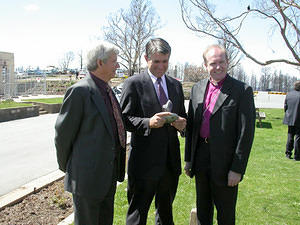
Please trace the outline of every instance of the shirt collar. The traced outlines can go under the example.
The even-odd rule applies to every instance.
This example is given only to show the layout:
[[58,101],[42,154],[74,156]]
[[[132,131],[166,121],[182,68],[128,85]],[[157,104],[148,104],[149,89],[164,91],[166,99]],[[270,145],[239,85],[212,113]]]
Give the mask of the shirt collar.
[[209,80],[210,84],[211,84],[216,87],[221,87],[223,84],[228,75],[226,73],[226,76],[220,81],[216,83],[218,84],[215,84],[212,80],[210,76]]
[[97,86],[105,90],[106,90],[109,85],[108,84],[108,83],[99,78],[92,73],[90,71],[91,78],[93,79]]
[[[153,83],[155,84],[155,82],[156,82],[158,78],[151,73],[149,69],[148,68],[148,73]],[[165,78],[165,74],[160,78],[162,79],[162,83],[165,84],[166,82]]]

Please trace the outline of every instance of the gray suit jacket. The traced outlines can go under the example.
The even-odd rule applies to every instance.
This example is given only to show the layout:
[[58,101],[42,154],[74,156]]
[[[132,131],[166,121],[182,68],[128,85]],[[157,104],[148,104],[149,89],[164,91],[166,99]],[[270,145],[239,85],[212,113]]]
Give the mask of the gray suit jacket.
[[107,109],[101,94],[91,77],[88,74],[84,79],[71,86],[66,92],[62,106],[55,125],[56,134],[55,139],[56,150],[59,167],[62,171],[66,172],[65,181],[65,186],[66,190],[78,195],[101,199],[108,191],[112,182],[115,156],[118,160],[117,177],[118,181],[123,181],[125,172],[125,149],[121,149],[121,153],[116,155],[116,141],[113,132]]
[[293,90],[287,94],[284,105],[285,116],[284,117],[283,123],[289,126],[293,126],[300,127],[300,91]]
[[[166,123],[162,128],[150,129],[149,124],[150,117],[157,113],[162,112],[162,108],[159,102],[154,86],[150,77],[147,72],[133,76],[125,80],[120,104],[124,117],[127,131],[132,132],[131,139],[131,147],[128,165],[128,175],[138,178],[143,178],[158,179],[163,175],[164,171],[167,166],[178,176],[181,172],[181,165],[180,148],[177,130],[172,126]],[[166,80],[168,91],[168,95],[173,104],[172,112],[177,114],[182,117],[186,118],[186,114],[184,104],[184,97],[181,83],[180,82],[166,75]]]
[[[246,169],[247,164],[254,136],[255,124],[255,108],[252,88],[241,82],[227,75],[217,100],[210,119],[210,157],[212,177],[217,184],[223,185],[227,185],[227,177],[229,170],[239,173],[244,174]],[[200,128],[202,120],[203,106],[205,93],[209,79],[204,79],[194,85],[191,92],[188,115],[186,134],[185,161],[194,164],[195,153],[197,148],[197,144],[200,136]],[[192,177],[194,174],[194,168],[192,165]]]

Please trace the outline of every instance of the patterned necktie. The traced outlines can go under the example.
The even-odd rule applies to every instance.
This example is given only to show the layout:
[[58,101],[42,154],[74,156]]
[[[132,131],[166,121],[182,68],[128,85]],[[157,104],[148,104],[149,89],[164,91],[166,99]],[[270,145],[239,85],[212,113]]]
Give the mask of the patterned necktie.
[[123,148],[125,148],[126,143],[125,136],[125,130],[121,115],[121,113],[117,104],[116,100],[113,95],[112,90],[108,85],[107,90],[112,106],[113,113],[117,126],[118,134],[120,143]]
[[162,86],[162,80],[161,78],[157,78],[158,90],[158,95],[161,106],[162,105],[166,104],[167,100],[168,100],[166,96],[165,92]]

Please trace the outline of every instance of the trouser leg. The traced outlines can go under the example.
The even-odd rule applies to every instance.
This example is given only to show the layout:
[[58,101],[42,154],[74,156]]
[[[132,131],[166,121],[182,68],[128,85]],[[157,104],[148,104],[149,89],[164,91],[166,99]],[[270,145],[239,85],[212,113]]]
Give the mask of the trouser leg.
[[286,150],[285,154],[290,156],[292,155],[292,151],[294,147],[294,139],[295,133],[294,129],[295,130],[293,126],[288,126],[288,134],[286,146]]
[[155,188],[157,184],[157,180],[156,182],[151,180],[145,179],[135,179],[129,176],[128,179],[128,186],[127,195],[129,206],[127,214],[126,223],[126,225],[146,225],[147,221],[148,212],[153,198],[155,194]]
[[300,146],[300,128],[298,127],[294,127],[296,128],[295,130],[295,134],[294,149],[294,158],[298,160],[300,160],[300,148],[299,150]]
[[237,196],[238,190],[238,186],[233,187],[225,186],[221,186],[214,184],[212,184],[212,192],[214,203],[216,207],[217,211],[217,220],[219,225],[234,225],[235,223],[235,215]]
[[111,187],[109,192],[105,198],[101,200],[92,198],[88,198],[81,196],[73,194],[74,212],[74,224],[77,225],[112,225],[113,223],[114,198],[116,187],[116,181]]
[[208,170],[204,170],[206,171],[197,172],[195,175],[196,187],[196,200],[197,212],[198,224],[205,225],[212,225],[213,223],[213,218],[214,208],[211,189],[211,185],[210,174]]
[[172,205],[175,198],[176,193],[178,184],[178,175],[174,175],[171,170],[167,169],[164,175],[160,180],[158,184],[155,196],[156,220],[156,225],[174,225],[173,218],[172,209]]

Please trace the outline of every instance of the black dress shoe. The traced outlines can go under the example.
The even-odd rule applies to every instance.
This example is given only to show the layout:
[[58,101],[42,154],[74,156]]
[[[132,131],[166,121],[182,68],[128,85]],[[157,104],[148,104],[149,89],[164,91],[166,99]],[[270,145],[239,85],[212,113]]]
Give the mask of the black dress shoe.
[[295,161],[300,161],[300,158],[294,158]]
[[292,156],[290,154],[286,154],[286,158],[291,159],[292,159]]

